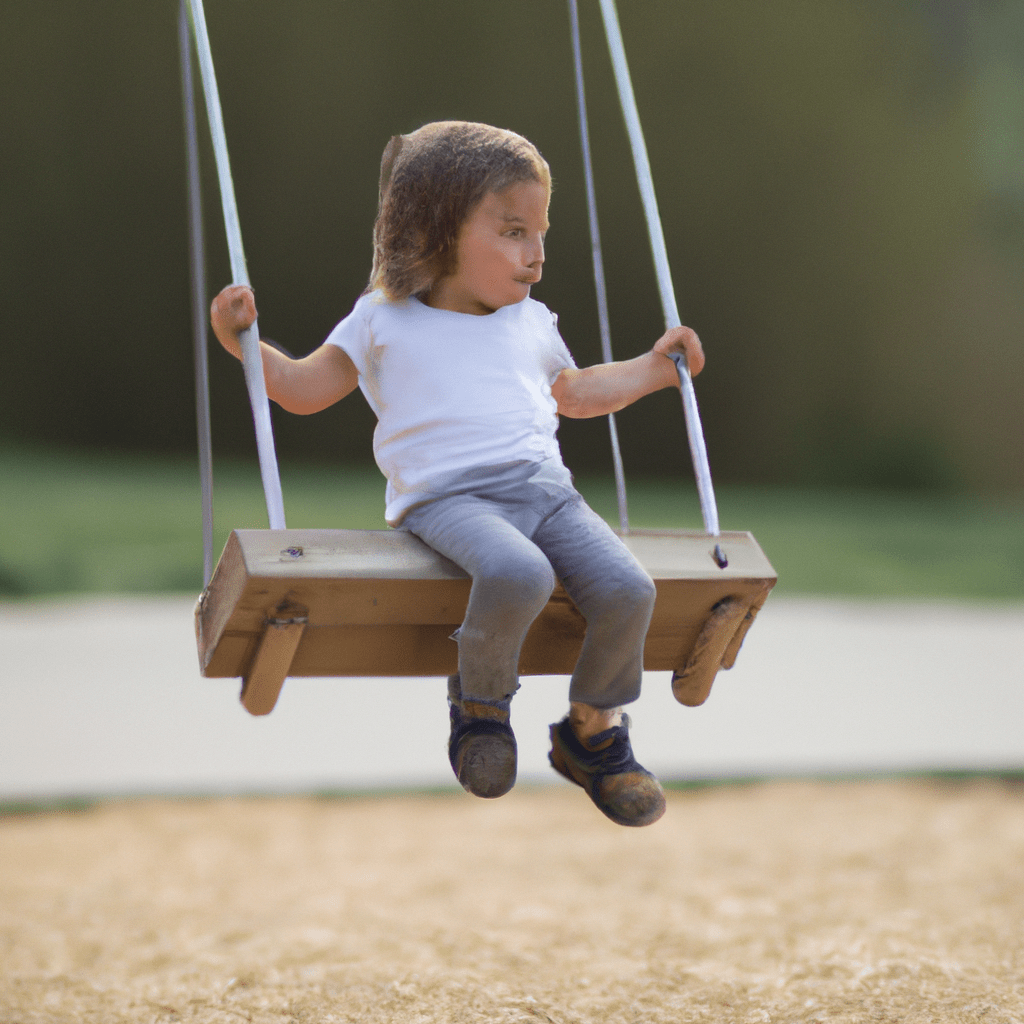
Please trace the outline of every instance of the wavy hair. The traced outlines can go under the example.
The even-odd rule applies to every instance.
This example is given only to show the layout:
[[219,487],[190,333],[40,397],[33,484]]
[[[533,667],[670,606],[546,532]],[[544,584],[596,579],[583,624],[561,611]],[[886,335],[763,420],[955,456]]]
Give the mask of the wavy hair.
[[438,280],[454,272],[459,229],[485,195],[525,181],[536,181],[551,189],[549,166],[534,145],[516,133],[479,123],[456,121],[432,122],[409,134],[392,137],[382,156],[379,206],[374,228],[374,259],[368,290],[380,289],[391,302],[426,294]]

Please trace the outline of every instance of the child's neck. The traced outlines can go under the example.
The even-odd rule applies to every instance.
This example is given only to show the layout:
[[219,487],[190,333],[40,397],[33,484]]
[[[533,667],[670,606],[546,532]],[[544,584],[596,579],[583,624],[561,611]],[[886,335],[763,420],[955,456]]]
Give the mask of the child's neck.
[[423,299],[424,304],[432,308],[470,315],[481,316],[490,315],[502,307],[491,308],[479,300],[472,297],[462,295],[457,288],[445,287],[446,282],[452,279],[444,279],[433,286]]

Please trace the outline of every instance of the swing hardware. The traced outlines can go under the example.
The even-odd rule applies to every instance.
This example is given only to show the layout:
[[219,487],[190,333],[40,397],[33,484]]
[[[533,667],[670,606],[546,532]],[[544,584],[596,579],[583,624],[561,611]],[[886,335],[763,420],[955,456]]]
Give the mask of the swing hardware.
[[308,609],[285,601],[266,620],[250,665],[244,673],[240,699],[244,707],[255,716],[267,715],[273,710],[309,620]]

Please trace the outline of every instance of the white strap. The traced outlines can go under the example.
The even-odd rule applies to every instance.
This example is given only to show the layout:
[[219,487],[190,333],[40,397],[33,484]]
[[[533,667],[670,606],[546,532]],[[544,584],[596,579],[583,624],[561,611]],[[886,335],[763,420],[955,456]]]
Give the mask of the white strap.
[[[202,0],[189,0],[189,9],[206,104],[219,182],[233,280],[235,284],[249,284],[219,99]],[[268,397],[265,384],[260,350],[258,324],[254,324],[240,335],[244,372],[253,414],[259,463],[271,529],[285,529],[285,521],[279,472],[276,457]]]
[[[570,23],[574,61],[577,104],[586,189],[594,275],[602,354],[605,364],[613,361],[607,298],[598,221],[586,106],[580,38],[577,0],[569,0]],[[621,534],[628,535],[629,527],[625,477],[615,416],[609,413],[608,421]]]
[[[671,328],[680,325],[663,232],[660,220],[647,151],[643,136],[626,58],[614,0],[600,0],[606,35],[624,117],[633,155],[639,188],[646,218],[666,327]],[[714,537],[720,534],[717,510],[702,428],[693,385],[684,358],[675,358],[679,378],[690,449],[706,532]],[[716,559],[721,565],[720,550],[716,546]]]

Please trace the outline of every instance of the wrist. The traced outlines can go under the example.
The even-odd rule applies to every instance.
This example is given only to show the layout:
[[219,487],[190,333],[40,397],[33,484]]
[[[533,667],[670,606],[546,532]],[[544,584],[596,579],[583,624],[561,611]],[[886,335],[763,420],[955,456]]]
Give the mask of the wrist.
[[662,387],[678,386],[679,382],[677,365],[673,354],[653,349],[652,354],[656,356],[658,360],[657,365],[657,371],[662,381]]

